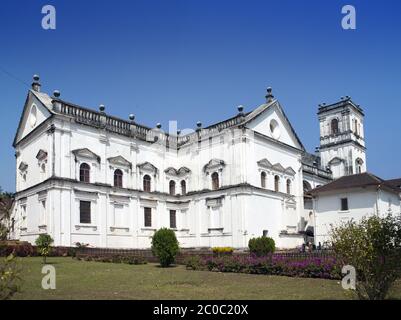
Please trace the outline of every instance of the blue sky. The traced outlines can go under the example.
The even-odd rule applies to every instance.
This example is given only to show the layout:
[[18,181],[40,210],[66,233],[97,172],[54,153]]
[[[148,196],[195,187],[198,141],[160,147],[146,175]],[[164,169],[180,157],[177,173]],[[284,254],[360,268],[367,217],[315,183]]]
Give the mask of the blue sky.
[[[82,105],[95,108],[101,103],[106,105],[107,112],[125,118],[133,112],[138,122],[152,127],[160,121],[165,129],[169,120],[177,120],[179,128],[193,128],[199,119],[206,125],[233,116],[241,103],[247,111],[263,103],[266,87],[272,86],[274,95],[279,99],[298,134],[310,152],[320,142],[316,113],[318,103],[336,101],[342,96],[348,95],[366,111],[367,169],[384,178],[401,177],[401,141],[400,137],[401,99],[401,1],[279,0],[275,1],[199,0],[64,1],[2,0],[0,6],[0,106],[2,113],[0,120],[0,187],[14,192],[15,169],[14,150],[11,146],[28,88],[23,82],[30,84],[34,73],[40,74],[43,91],[50,93],[59,88],[63,99]],[[55,5],[57,12],[57,30],[45,30],[41,28],[41,7],[47,4]],[[341,7],[347,4],[355,5],[357,17],[357,30],[343,30],[341,26]]]

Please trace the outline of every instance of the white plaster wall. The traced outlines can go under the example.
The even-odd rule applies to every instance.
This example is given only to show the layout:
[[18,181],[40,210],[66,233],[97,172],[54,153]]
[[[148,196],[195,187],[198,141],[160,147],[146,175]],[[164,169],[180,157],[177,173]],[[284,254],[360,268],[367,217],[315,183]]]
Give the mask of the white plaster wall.
[[[323,243],[329,239],[329,232],[331,229],[331,225],[337,225],[350,220],[359,221],[362,217],[380,213],[381,217],[388,209],[388,199],[391,199],[393,212],[399,213],[400,201],[398,196],[385,191],[379,193],[375,190],[363,189],[359,189],[333,194],[321,194],[314,199],[315,219],[316,228],[315,231],[315,243],[318,244],[319,242]],[[341,198],[348,198],[349,211],[341,211]]]

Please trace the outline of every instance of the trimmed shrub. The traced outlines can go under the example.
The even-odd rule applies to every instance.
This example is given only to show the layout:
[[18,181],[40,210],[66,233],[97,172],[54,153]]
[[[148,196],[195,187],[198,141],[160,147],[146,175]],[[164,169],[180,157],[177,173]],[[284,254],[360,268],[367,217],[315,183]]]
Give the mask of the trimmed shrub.
[[257,238],[253,238],[249,240],[248,246],[251,253],[259,257],[263,256],[267,256],[275,251],[275,243],[273,239],[268,237],[261,237]]
[[175,262],[175,258],[179,251],[179,244],[174,231],[166,228],[162,228],[155,232],[152,238],[152,253],[159,259],[161,267],[167,267],[171,265],[171,264]]
[[16,257],[22,257],[35,256],[36,252],[33,246],[30,244],[26,242],[17,243],[11,244],[6,243],[8,242],[4,242],[4,244],[0,242],[0,256],[3,257],[7,257],[12,254]]
[[46,260],[47,256],[51,253],[51,246],[53,242],[53,240],[51,236],[47,234],[42,234],[36,239],[35,243],[41,256],[43,257],[43,263],[46,264]]

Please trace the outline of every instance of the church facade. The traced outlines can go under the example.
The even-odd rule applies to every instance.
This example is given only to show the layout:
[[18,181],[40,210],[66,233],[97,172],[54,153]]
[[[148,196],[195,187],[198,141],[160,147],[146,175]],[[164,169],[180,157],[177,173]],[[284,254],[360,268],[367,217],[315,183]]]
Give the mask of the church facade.
[[12,216],[12,237],[33,243],[40,233],[51,234],[58,246],[74,246],[77,242],[105,248],[149,248],[152,235],[159,228],[166,227],[174,230],[182,247],[210,247],[219,246],[246,247],[250,238],[266,235],[272,237],[279,248],[293,248],[304,243],[307,235],[313,235],[312,199],[305,193],[314,188],[325,184],[340,176],[366,171],[366,164],[363,119],[363,110],[347,96],[337,103],[319,106],[320,136],[321,146],[314,154],[307,153],[279,102],[268,88],[265,103],[246,113],[241,106],[232,118],[204,127],[198,122],[194,131],[165,133],[158,123],[153,129],[139,124],[131,114],[126,120],[111,116],[102,105],[96,111],[62,100],[57,90],[51,96],[40,91],[39,77],[35,76],[27,96],[14,142],[16,154],[16,198]]

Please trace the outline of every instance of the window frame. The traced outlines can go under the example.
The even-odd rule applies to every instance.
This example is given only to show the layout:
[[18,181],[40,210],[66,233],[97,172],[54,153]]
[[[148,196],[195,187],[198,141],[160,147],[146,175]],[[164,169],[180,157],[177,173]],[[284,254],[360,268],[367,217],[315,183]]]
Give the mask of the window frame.
[[[86,183],[90,183],[91,179],[91,167],[88,163],[84,162],[80,164],[79,171],[79,181],[82,182]],[[82,167],[86,166],[85,167],[85,168]]]
[[174,180],[170,180],[169,183],[169,195],[175,196],[176,194],[176,182]]
[[[333,118],[330,122],[330,124],[331,134],[334,135],[339,134],[339,120],[337,118]],[[335,126],[333,125],[335,122]]]
[[152,179],[150,175],[146,174],[147,175],[144,175],[142,180],[143,184],[143,191],[147,192],[151,192]]
[[177,211],[175,210],[169,210],[169,218],[170,216],[169,223],[170,229],[177,229]]
[[213,172],[211,176],[212,188],[212,190],[216,190],[220,189],[220,178],[218,172]]
[[291,191],[292,187],[292,183],[291,179],[287,179],[286,182],[286,191],[288,195],[291,195],[292,189]]
[[265,171],[262,171],[260,175],[261,183],[261,188],[266,189],[266,187],[267,175]]
[[[92,202],[87,200],[80,200],[79,203],[79,214],[80,212],[79,220],[80,224],[91,224],[92,222]],[[88,205],[88,208],[84,208],[83,209],[83,204]],[[87,216],[86,219],[83,219],[83,215],[84,216],[88,214],[89,218]],[[84,209],[88,209],[88,213],[83,211]]]
[[123,180],[124,174],[122,170],[120,169],[115,169],[114,172],[114,179],[113,183],[114,187],[119,188],[123,188]]
[[274,180],[274,191],[276,192],[280,192],[280,177],[277,175],[275,175]]
[[349,211],[349,204],[348,197],[343,197],[345,198],[340,198],[340,211]]
[[152,208],[150,207],[144,207],[144,227],[147,228],[151,228],[152,226]]
[[186,181],[185,180],[181,180],[180,184],[181,188],[181,195],[186,195],[187,193]]

